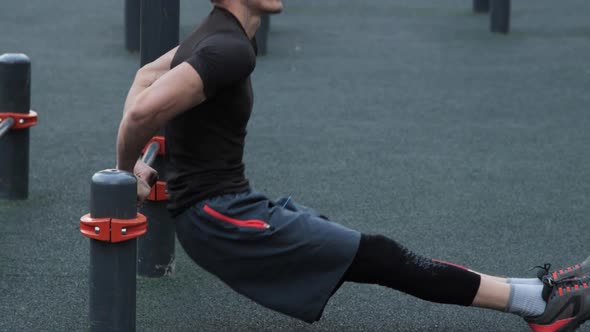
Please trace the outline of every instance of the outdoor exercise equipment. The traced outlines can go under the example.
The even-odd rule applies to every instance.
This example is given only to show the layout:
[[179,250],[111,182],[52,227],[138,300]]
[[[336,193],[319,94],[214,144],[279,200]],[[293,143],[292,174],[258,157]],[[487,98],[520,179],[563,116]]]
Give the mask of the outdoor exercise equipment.
[[[150,221],[150,229],[145,236],[141,237],[138,242],[138,275],[148,277],[161,277],[174,272],[175,256],[175,230],[173,222],[167,210],[166,177],[164,163],[165,143],[162,131],[158,136],[151,139],[145,147],[144,160],[149,156],[147,163],[157,171],[161,180],[155,184],[149,197],[140,210]],[[180,7],[179,0],[141,0],[140,31],[140,67],[148,64],[178,45],[179,39],[179,13]]]
[[125,45],[127,50],[131,52],[136,52],[140,50],[140,0],[125,0]]
[[510,0],[491,0],[490,24],[490,28],[492,32],[496,33],[500,33],[507,34],[510,29],[510,12],[511,4]]
[[90,239],[89,296],[89,331],[135,331],[136,323],[136,280],[137,238],[145,233],[147,228],[147,221],[144,215],[137,213],[137,180],[133,174],[118,170],[111,169],[98,172],[94,174],[91,181],[90,200],[90,213],[83,216],[80,220],[80,230],[82,234]]
[[510,22],[511,0],[473,0],[473,11],[476,13],[490,13],[490,32],[497,33],[508,34],[510,29]]
[[473,0],[473,8],[474,12],[479,13],[488,13],[490,9],[490,0]]
[[[138,271],[138,275],[149,277],[161,277],[174,272],[175,256],[175,231],[174,224],[166,208],[168,198],[165,181],[157,181],[153,187],[149,196],[140,209],[150,220],[150,229],[146,236],[139,239]],[[165,153],[164,142],[164,138],[160,136],[156,136],[146,145],[142,159],[147,164],[159,171],[163,169],[162,164],[163,162],[162,157]]]
[[30,110],[31,63],[27,55],[13,53],[0,55],[0,199],[19,200],[27,199],[29,183],[29,155],[30,137],[29,128],[37,124],[37,113]]
[[267,55],[267,46],[268,36],[270,28],[270,16],[267,14],[261,17],[261,24],[259,28],[256,33],[255,37],[258,49],[258,55]]

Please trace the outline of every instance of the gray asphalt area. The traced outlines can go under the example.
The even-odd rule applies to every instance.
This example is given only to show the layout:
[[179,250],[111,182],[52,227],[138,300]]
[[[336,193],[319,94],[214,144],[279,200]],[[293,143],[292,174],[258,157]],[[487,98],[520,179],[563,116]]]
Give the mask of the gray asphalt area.
[[[259,58],[253,78],[255,102],[246,149],[247,175],[255,188],[271,197],[290,196],[346,226],[368,233],[388,235],[422,255],[458,263],[485,273],[506,276],[533,277],[532,267],[548,262],[561,267],[579,262],[589,255],[590,129],[590,1],[513,1],[511,34],[505,36],[489,33],[489,16],[472,14],[470,1],[285,0],[285,13],[272,17],[267,56]],[[123,1],[82,1],[0,0],[0,53],[25,52],[32,59],[32,106],[39,114],[39,124],[31,130],[30,198],[25,201],[0,201],[0,331],[82,331],[88,328],[88,240],[79,233],[79,217],[88,213],[90,179],[94,172],[115,166],[115,140],[125,97],[139,63],[139,56],[124,49]],[[520,317],[487,310],[434,304],[379,286],[345,284],[329,303],[320,322],[310,325],[264,308],[241,296],[191,261],[178,245],[176,271],[166,278],[137,280],[137,331],[529,331]],[[210,10],[210,1],[181,0],[181,36],[186,36]],[[590,331],[590,323],[579,330]]]

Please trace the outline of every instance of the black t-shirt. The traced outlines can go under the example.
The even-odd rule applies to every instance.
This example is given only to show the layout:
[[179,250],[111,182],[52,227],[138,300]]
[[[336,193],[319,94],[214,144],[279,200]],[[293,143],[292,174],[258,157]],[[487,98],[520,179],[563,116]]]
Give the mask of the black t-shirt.
[[253,98],[250,75],[255,66],[256,60],[255,44],[250,41],[238,20],[229,12],[216,6],[202,24],[181,43],[172,62],[172,68],[186,61],[198,72],[203,82],[206,101],[171,120],[165,128],[166,162],[166,177],[169,200],[168,208],[176,215],[201,200],[223,194],[245,191],[250,187],[245,175],[245,167],[242,160],[246,133],[246,127],[252,110]]

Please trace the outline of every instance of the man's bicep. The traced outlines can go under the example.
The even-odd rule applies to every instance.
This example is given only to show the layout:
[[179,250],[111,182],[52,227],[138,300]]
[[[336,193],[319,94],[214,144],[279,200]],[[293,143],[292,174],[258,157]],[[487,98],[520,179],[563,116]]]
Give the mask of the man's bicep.
[[205,100],[203,88],[203,82],[197,71],[188,63],[184,62],[169,71],[158,79],[149,89],[145,90],[142,97],[138,108],[155,116],[161,121],[165,122],[173,118],[177,115],[196,106]]

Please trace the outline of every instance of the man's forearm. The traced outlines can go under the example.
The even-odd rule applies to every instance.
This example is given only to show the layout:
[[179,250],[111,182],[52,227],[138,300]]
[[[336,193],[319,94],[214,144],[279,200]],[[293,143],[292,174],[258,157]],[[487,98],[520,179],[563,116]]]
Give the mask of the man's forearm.
[[129,114],[131,109],[137,106],[138,99],[145,91],[151,87],[158,78],[168,71],[166,62],[164,56],[163,59],[145,66],[138,71],[130,88],[124,106],[124,114],[119,128],[119,132],[117,142],[117,168],[132,172],[136,161],[146,143],[151,137],[157,133],[157,129],[150,128],[150,124],[140,123],[136,117]]
[[132,107],[135,103],[138,96],[146,89],[151,85],[143,84],[138,84],[134,82],[128,93],[124,106],[124,113]]
[[[153,81],[145,75],[145,71],[139,70],[129,91],[125,103],[123,117],[119,129],[117,140],[117,168],[123,170],[131,172],[145,144],[151,137],[149,133],[150,128],[142,128],[141,124],[129,114],[129,110],[136,105],[138,96],[153,84]],[[146,139],[144,136],[148,136]]]
[[148,65],[144,68],[139,70],[136,75],[127,95],[124,106],[124,113],[131,108],[136,104],[138,96],[144,91],[152,85],[162,73],[155,73]]
[[143,148],[150,138],[157,133],[158,129],[154,126],[136,119],[130,112],[126,112],[120,124],[117,142],[117,169],[132,172],[136,162],[140,155]]

